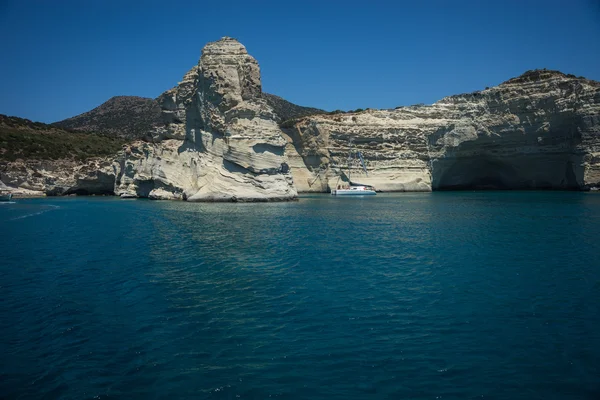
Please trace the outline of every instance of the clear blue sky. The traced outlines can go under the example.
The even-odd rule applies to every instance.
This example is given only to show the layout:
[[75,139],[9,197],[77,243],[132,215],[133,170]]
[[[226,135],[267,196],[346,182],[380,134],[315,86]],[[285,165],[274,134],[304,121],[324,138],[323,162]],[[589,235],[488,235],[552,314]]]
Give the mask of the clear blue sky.
[[53,122],[90,110],[116,94],[155,97],[176,84],[187,70],[197,63],[203,44],[229,35],[240,40],[261,65],[264,91],[279,95],[294,103],[327,109],[387,108],[418,103],[432,103],[447,95],[473,91],[496,85],[529,69],[548,68],[600,80],[600,6],[598,1],[587,0],[359,1],[232,1],[73,0],[0,0],[0,113],[46,122]]

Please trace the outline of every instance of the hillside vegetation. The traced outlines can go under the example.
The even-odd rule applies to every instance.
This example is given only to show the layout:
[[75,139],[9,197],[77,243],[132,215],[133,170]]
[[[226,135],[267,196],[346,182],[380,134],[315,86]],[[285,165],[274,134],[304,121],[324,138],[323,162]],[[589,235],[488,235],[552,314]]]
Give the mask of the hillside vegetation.
[[102,157],[114,154],[120,150],[125,141],[122,139],[99,134],[81,133],[62,129],[55,126],[16,117],[12,117],[0,114],[0,161],[14,161],[19,159],[28,160],[32,159],[39,160],[49,160],[66,159],[83,160],[95,157]]

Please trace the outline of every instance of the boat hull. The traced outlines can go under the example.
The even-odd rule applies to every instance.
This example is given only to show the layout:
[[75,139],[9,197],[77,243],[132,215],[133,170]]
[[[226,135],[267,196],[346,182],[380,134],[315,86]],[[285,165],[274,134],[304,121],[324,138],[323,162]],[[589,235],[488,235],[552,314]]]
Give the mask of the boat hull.
[[8,193],[10,194],[0,194],[0,201],[11,201],[12,197],[12,193]]
[[341,196],[359,196],[372,195],[376,195],[376,192],[372,190],[356,190],[340,189],[336,189],[331,192],[332,195]]

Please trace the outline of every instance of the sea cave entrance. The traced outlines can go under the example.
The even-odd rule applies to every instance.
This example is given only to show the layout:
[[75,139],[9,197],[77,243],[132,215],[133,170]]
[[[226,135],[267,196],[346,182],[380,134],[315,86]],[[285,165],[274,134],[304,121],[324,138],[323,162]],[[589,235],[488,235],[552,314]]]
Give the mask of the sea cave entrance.
[[581,160],[563,154],[552,156],[529,155],[525,154],[503,159],[484,157],[459,158],[442,160],[434,164],[432,172],[433,177],[433,190],[512,190],[527,189],[550,190],[579,190],[583,181],[583,168]]
[[519,177],[518,171],[512,166],[505,162],[499,160],[486,158],[466,158],[456,160],[447,168],[441,168],[441,176],[436,177],[434,168],[433,185],[434,190],[505,190],[523,186],[523,182]]

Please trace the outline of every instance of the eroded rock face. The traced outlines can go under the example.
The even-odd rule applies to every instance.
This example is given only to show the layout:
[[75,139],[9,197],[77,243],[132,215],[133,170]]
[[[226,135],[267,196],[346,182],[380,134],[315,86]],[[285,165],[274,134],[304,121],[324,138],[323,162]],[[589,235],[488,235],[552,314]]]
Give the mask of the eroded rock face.
[[291,200],[297,196],[285,153],[286,144],[272,109],[262,97],[259,65],[248,53],[244,46],[234,39],[225,38],[205,45],[199,64],[190,70],[176,87],[160,95],[155,102],[160,108],[159,122],[153,123],[144,136],[145,140],[132,142],[114,157],[101,160],[91,160],[83,165],[67,160],[47,162],[6,163],[2,179],[7,185],[50,195],[71,194],[115,194],[124,197],[145,197],[153,199],[181,199],[191,201],[260,201]]
[[117,171],[112,159],[94,159],[83,163],[71,160],[41,161],[18,161],[0,164],[0,179],[15,195],[32,196],[52,196],[76,194],[81,195],[114,195],[115,181]]
[[[32,194],[114,194],[122,196],[195,201],[261,201],[294,199],[298,192],[325,192],[347,181],[369,184],[382,191],[421,191],[463,189],[545,189],[580,190],[600,188],[600,83],[552,71],[539,70],[527,72],[496,87],[473,93],[447,97],[432,105],[401,107],[394,110],[368,110],[364,112],[303,117],[281,131],[277,124],[278,118],[261,93],[260,71],[256,61],[239,42],[229,37],[205,45],[199,64],[190,70],[179,84],[156,99],[161,119],[146,131],[145,140],[132,142],[114,157],[92,160],[82,164],[74,161],[18,161],[0,164],[0,179],[8,186]],[[354,150],[361,150],[369,172],[366,176],[356,161],[348,169],[348,154]]]
[[285,130],[294,149],[289,152],[295,183],[299,191],[324,191],[347,179],[346,160],[348,156],[350,138],[366,160],[369,176],[362,174],[358,165],[351,169],[351,180],[374,185],[379,190],[411,191],[457,189],[585,189],[600,186],[600,83],[552,71],[531,71],[496,87],[479,92],[448,97],[432,105],[404,107],[393,110],[369,110],[355,114],[320,115],[304,118],[293,127]]
[[184,199],[191,201],[263,201],[294,199],[297,195],[284,151],[286,144],[273,112],[261,95],[260,69],[257,62],[237,40],[224,38],[205,46],[198,66],[189,71],[179,85],[159,97],[164,125],[156,127],[149,135],[152,143],[137,142],[125,150],[119,162],[120,171],[115,192],[123,196]]

